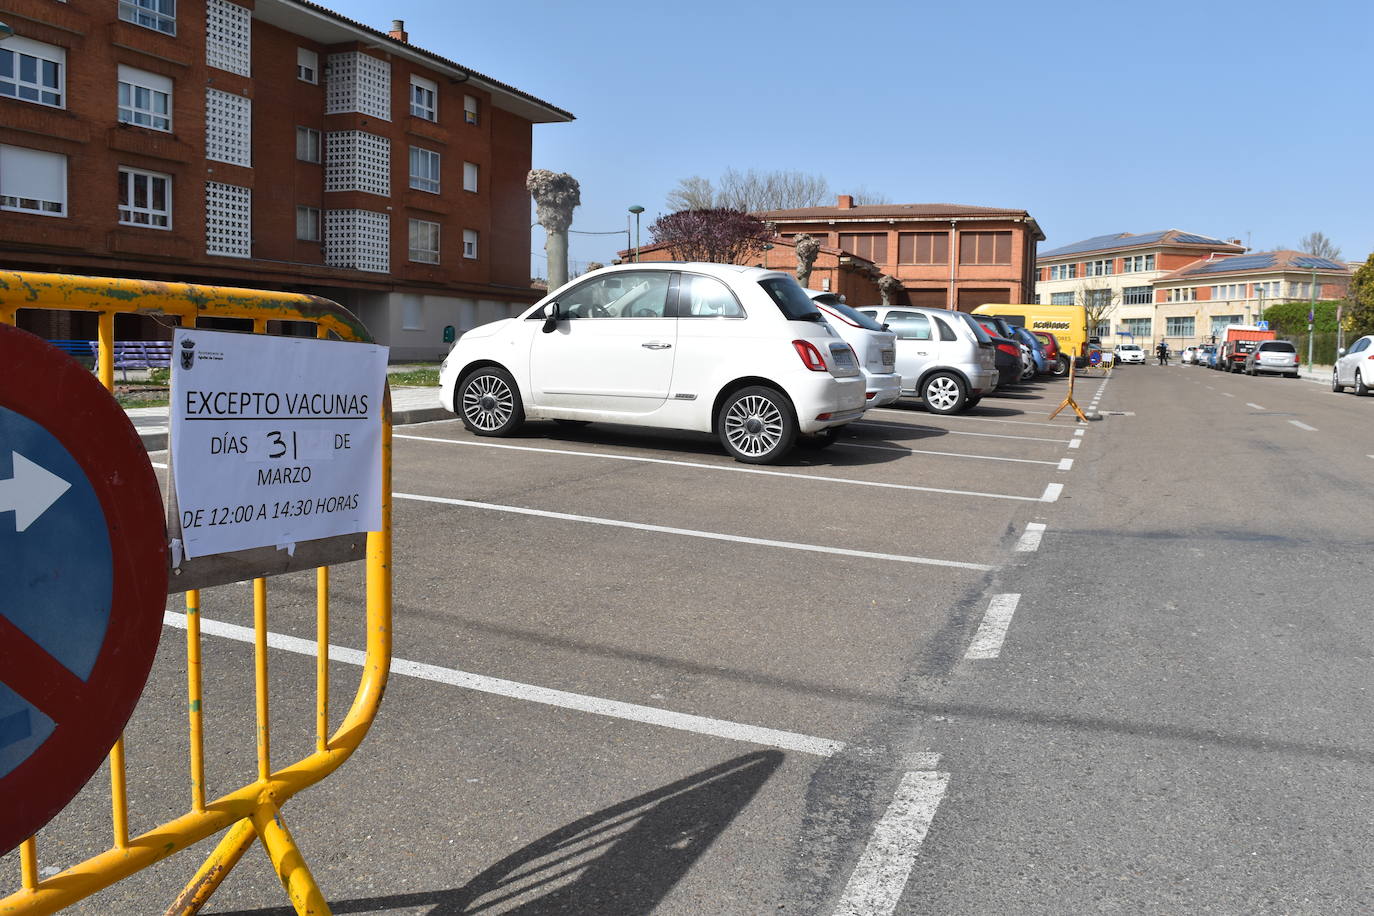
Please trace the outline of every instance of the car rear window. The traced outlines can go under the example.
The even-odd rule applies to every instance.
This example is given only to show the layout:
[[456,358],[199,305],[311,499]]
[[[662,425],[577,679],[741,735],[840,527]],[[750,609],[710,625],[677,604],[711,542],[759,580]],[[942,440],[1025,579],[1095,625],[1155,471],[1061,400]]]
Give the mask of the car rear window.
[[986,331],[981,324],[970,315],[964,312],[951,312],[951,317],[956,316],[964,321],[974,334],[979,343],[991,344],[991,337]]
[[792,278],[774,277],[759,281],[759,285],[764,289],[786,317],[790,320],[810,321],[824,323],[824,317],[803,289]]
[[841,319],[854,326],[873,331],[883,331],[883,326],[873,318],[854,309],[843,303],[827,298],[820,301],[823,306]]
[[1296,352],[1296,349],[1291,342],[1283,341],[1270,341],[1260,344],[1259,349],[1265,351],[1290,352]]

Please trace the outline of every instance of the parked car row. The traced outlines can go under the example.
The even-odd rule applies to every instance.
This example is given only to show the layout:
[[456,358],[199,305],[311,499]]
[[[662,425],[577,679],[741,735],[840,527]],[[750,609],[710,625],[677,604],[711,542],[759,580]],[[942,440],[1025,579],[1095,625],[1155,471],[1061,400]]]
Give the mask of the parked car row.
[[1184,365],[1196,365],[1228,372],[1243,372],[1248,375],[1276,374],[1295,379],[1299,376],[1300,358],[1293,343],[1285,340],[1239,340],[1226,343],[1221,347],[1206,345],[1184,347],[1179,360]]
[[[832,294],[803,290],[789,274],[753,267],[700,263],[621,264],[588,273],[550,293],[519,316],[472,328],[457,340],[440,368],[441,402],[480,436],[513,436],[527,419],[548,419],[567,426],[606,422],[713,433],[726,452],[741,462],[762,464],[781,460],[801,437],[819,447],[834,441],[839,429],[872,408],[892,403],[904,395],[920,396],[932,413],[966,411],[1001,384],[1013,384],[1053,366],[1038,338],[1016,327],[953,310],[896,307],[852,308]],[[999,360],[1007,367],[999,380]]]

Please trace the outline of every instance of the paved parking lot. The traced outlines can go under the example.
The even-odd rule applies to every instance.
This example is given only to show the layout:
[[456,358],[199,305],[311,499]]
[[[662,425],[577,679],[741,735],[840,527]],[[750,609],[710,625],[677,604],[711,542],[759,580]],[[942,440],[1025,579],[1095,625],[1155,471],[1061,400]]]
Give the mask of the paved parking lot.
[[[1209,677],[1190,693],[1191,661],[1161,676],[1153,652],[1179,659],[1172,634],[1122,618],[1098,585],[1129,556],[1144,565],[1132,581],[1143,607],[1178,605],[1171,574],[1217,564],[1170,539],[1124,541],[1133,523],[1108,521],[1121,494],[1120,466],[1153,481],[1181,450],[1141,432],[1169,419],[1161,401],[1205,385],[1240,391],[1241,380],[1193,370],[1134,367],[1079,382],[1079,401],[1104,415],[1091,424],[1046,419],[1065,391],[1057,381],[986,401],[970,416],[935,417],[915,403],[871,412],[835,445],[766,469],[735,464],[708,437],[598,426],[573,431],[534,422],[515,440],[476,439],[453,420],[397,427],[395,441],[395,665],[383,712],[363,748],[336,776],[291,803],[285,814],[337,913],[803,913],[1194,912],[1187,893],[1163,896],[1146,870],[1126,891],[1092,864],[1131,846],[1128,829],[1105,814],[1126,770],[1148,771],[1159,739],[1208,744],[1209,726],[1186,724],[1200,704],[1231,702]],[[239,585],[205,595],[210,791],[228,790],[253,772],[249,590]],[[148,695],[128,732],[136,831],[185,804],[182,647],[172,612]],[[313,579],[273,579],[274,750],[280,761],[311,748],[314,659],[288,637],[313,638]],[[40,866],[57,869],[107,842],[108,792],[98,777],[40,845]],[[196,867],[188,853],[92,899],[74,912],[158,912]],[[263,856],[254,849],[216,897],[212,912],[289,913]],[[336,575],[335,645],[361,647],[358,568]],[[1192,811],[1185,772],[1232,765],[1215,754],[1174,757],[1179,782],[1155,783],[1172,803],[1161,828]],[[1269,744],[1237,740],[1259,768],[1302,745],[1275,736],[1285,727],[1245,718],[1217,728],[1265,732]],[[1150,725],[1152,684],[1171,674],[1180,683],[1170,726]],[[1265,565],[1246,540],[1226,538],[1228,562],[1248,571]],[[343,658],[334,664],[335,709],[347,702],[357,671]],[[1278,903],[1216,912],[1349,912],[1289,905]],[[1363,781],[1336,767],[1324,773],[1339,793]],[[1285,398],[1315,398],[1306,382],[1286,382]],[[1221,390],[1196,411],[1230,408]],[[1340,696],[1353,691],[1354,673],[1332,680]],[[1342,902],[1360,893],[1325,876]],[[1004,658],[1008,640],[1020,634],[1020,654]],[[1168,557],[1168,567],[1150,567],[1148,550]],[[1265,857],[1294,852],[1278,841]],[[1302,862],[1329,848],[1304,848]]]

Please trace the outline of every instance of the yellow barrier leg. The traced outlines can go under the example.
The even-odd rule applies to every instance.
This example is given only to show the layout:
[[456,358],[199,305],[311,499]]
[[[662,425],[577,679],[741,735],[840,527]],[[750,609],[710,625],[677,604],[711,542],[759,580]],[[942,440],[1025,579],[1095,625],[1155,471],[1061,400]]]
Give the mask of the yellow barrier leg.
[[288,831],[278,808],[268,803],[256,809],[252,817],[253,824],[294,907],[299,916],[330,916],[331,911],[299,849]]
[[178,897],[163,916],[195,916],[235,866],[255,839],[256,834],[252,821],[245,819],[236,823],[225,835]]

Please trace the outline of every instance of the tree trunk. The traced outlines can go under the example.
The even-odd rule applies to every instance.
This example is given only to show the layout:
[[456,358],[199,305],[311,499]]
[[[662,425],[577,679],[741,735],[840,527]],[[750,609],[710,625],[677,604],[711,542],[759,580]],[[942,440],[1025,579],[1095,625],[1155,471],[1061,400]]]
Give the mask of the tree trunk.
[[547,279],[549,292],[557,289],[567,283],[569,270],[568,259],[568,234],[566,230],[561,231],[546,231]]

